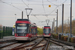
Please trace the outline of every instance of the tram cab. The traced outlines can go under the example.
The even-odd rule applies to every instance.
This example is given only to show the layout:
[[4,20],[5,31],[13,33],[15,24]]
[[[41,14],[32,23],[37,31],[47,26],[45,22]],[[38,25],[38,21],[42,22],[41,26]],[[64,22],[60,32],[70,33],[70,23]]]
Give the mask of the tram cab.
[[50,26],[44,26],[43,31],[43,37],[51,37],[51,30]]
[[31,38],[30,27],[31,27],[30,24],[31,24],[29,20],[27,19],[17,19],[16,23],[15,27],[16,25],[16,29],[15,38],[17,40],[29,40]]

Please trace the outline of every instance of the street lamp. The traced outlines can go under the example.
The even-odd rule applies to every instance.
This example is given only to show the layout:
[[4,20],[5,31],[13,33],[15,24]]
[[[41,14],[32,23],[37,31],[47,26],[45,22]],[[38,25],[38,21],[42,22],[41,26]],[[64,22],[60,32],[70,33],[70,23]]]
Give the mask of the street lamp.
[[27,17],[29,20],[29,16],[31,12],[33,9],[31,8],[25,8]]

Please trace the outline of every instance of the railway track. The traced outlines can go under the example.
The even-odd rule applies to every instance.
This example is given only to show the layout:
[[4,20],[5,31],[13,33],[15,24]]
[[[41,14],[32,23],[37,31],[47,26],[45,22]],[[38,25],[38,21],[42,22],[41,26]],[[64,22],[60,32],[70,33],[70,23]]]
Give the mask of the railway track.
[[11,40],[6,40],[0,41],[0,44],[6,43],[15,42],[15,39]]
[[45,45],[42,49],[43,50],[48,50],[49,43],[50,43],[48,39]]
[[6,43],[6,46],[4,42],[2,46],[0,46],[0,48],[2,50],[50,50],[51,44],[49,43],[56,44],[54,45],[62,47],[66,46],[66,45],[58,42],[50,39],[51,38],[38,38],[34,40],[29,42],[20,42],[22,43],[14,42],[8,43],[8,46]]
[[50,40],[49,41],[55,44],[64,48],[64,50],[66,49],[69,50],[75,50],[74,47],[75,46],[68,45],[62,42],[57,41],[59,40],[52,39]]
[[0,49],[3,50],[17,50],[22,49],[22,48],[31,46],[35,45],[36,42],[42,39],[43,38],[38,38],[33,41],[29,42],[23,42],[21,43],[15,42],[4,44],[6,43],[0,44]]
[[39,38],[35,40],[34,41],[21,43],[13,42],[7,45],[2,44],[4,45],[0,47],[1,50],[32,50],[37,48],[46,46],[47,42],[47,41],[42,38]]
[[25,43],[25,45],[20,47],[20,46],[14,50],[18,49],[16,50],[30,50],[28,49],[32,50],[37,44],[43,40],[43,38],[39,39],[38,39],[32,42],[31,42],[26,45]]
[[36,49],[43,50],[48,50],[48,46],[50,42],[48,41],[50,40],[43,39],[41,40],[35,44],[35,45],[30,48],[26,49],[27,50],[38,50]]
[[0,44],[0,49],[8,46],[16,44],[16,42],[9,42],[11,43],[6,43]]

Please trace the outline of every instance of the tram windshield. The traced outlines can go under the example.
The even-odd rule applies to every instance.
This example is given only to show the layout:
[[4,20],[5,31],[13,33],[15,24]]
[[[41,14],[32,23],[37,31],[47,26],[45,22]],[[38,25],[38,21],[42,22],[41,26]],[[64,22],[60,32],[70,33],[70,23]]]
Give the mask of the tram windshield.
[[44,33],[49,34],[50,33],[50,29],[49,28],[45,28],[47,29],[44,29]]
[[17,27],[17,33],[27,33],[27,27]]
[[28,33],[28,25],[26,24],[16,24],[16,33]]

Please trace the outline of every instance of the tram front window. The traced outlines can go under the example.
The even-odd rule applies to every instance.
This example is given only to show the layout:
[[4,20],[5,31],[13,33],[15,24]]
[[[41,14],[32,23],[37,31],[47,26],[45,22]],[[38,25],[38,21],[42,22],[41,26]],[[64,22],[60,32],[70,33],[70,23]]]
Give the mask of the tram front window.
[[17,27],[17,33],[27,33],[27,27]]
[[48,28],[45,29],[45,34],[49,34],[50,33],[50,29]]
[[29,24],[21,23],[17,23],[16,26],[16,33],[28,33]]

